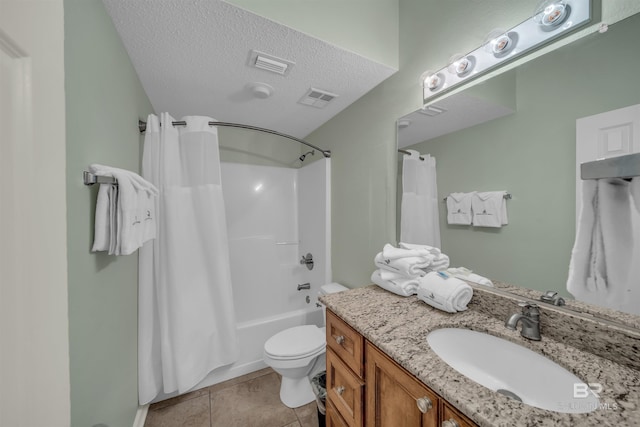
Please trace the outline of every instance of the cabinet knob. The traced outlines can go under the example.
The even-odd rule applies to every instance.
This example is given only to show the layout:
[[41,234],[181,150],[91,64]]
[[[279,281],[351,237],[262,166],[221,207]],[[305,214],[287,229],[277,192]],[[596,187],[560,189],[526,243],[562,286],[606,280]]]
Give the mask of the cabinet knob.
[[441,427],[460,427],[459,423],[455,420],[452,418],[448,419],[450,420],[443,421]]
[[345,339],[345,337],[341,335],[342,336],[339,336],[335,337],[335,339],[338,345],[342,345],[344,343]]
[[[433,406],[432,402],[430,398],[425,396],[425,397],[420,398],[416,399],[416,403],[419,410],[423,413],[427,413]],[[443,427],[450,427],[448,426],[444,426],[443,424]]]
[[344,386],[340,386],[336,388],[336,393],[341,396],[344,392],[345,391],[345,387]]

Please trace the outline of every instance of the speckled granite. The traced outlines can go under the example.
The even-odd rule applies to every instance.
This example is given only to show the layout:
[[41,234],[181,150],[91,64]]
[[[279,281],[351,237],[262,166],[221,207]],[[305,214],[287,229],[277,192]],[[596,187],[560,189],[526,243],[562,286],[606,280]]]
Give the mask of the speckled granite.
[[[321,297],[326,306],[351,325],[366,338],[479,425],[483,427],[548,426],[640,426],[640,375],[638,371],[610,360],[551,339],[544,332],[542,341],[534,342],[523,339],[517,331],[510,331],[504,327],[504,321],[478,311],[480,304],[473,300],[469,310],[454,314],[445,313],[430,307],[415,297],[404,298],[383,290],[375,285],[360,288]],[[494,392],[461,375],[438,357],[427,344],[426,337],[430,331],[446,327],[460,327],[489,333],[512,341],[545,355],[587,382],[603,384],[603,391],[600,395],[601,403],[615,409],[600,409],[588,414],[567,414],[548,411],[528,406]],[[511,313],[511,301],[504,301]],[[591,336],[591,341],[597,341],[597,337]]]
[[[632,328],[622,324],[580,313],[569,311],[561,307],[540,303],[541,319],[541,329],[543,336],[614,361],[640,371],[640,329]],[[469,307],[479,312],[503,321],[511,314],[521,310],[518,306],[518,302],[525,301],[538,302],[534,299],[524,298],[510,292],[506,293],[495,289],[471,284],[474,289],[474,296]]]
[[[629,326],[640,330],[640,316],[622,312],[611,309],[590,304],[570,299],[566,299],[566,306],[560,308],[582,313],[590,314],[596,317]],[[495,288],[517,295],[534,300],[539,300],[540,296],[542,292],[530,289],[518,287],[510,284],[493,280]]]

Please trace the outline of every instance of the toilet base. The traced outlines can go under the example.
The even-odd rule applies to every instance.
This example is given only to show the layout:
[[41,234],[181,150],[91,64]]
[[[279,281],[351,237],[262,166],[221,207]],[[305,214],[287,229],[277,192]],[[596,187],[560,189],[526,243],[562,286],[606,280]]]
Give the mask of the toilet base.
[[306,375],[301,378],[288,378],[283,376],[280,391],[280,399],[288,408],[296,408],[315,401],[315,394],[314,394],[307,376]]

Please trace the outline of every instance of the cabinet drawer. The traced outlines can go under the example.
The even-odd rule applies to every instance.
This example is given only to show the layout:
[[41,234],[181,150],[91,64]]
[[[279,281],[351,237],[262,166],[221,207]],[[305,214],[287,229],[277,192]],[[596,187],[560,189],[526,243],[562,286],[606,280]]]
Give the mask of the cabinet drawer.
[[327,346],[332,349],[359,378],[363,378],[363,337],[357,332],[331,311],[327,309],[326,328],[326,336]]
[[326,423],[326,427],[349,427],[348,425],[340,415],[339,413],[330,401],[328,399],[326,407],[326,415],[325,419]]
[[442,399],[442,420],[441,427],[476,427],[476,424],[465,416],[452,407],[446,402]]
[[332,403],[349,427],[361,427],[363,415],[363,394],[364,384],[331,349],[327,349],[327,375],[326,379],[327,395],[327,400]]

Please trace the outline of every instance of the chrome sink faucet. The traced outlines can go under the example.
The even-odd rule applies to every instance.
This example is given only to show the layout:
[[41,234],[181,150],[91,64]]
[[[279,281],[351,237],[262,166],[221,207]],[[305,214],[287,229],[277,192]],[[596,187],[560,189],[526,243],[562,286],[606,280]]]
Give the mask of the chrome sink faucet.
[[518,304],[522,309],[522,313],[515,313],[510,316],[505,323],[505,327],[512,330],[516,330],[518,322],[522,322],[521,332],[521,336],[531,340],[539,341],[541,340],[540,329],[540,312],[539,308],[536,304],[528,302],[522,302]]

